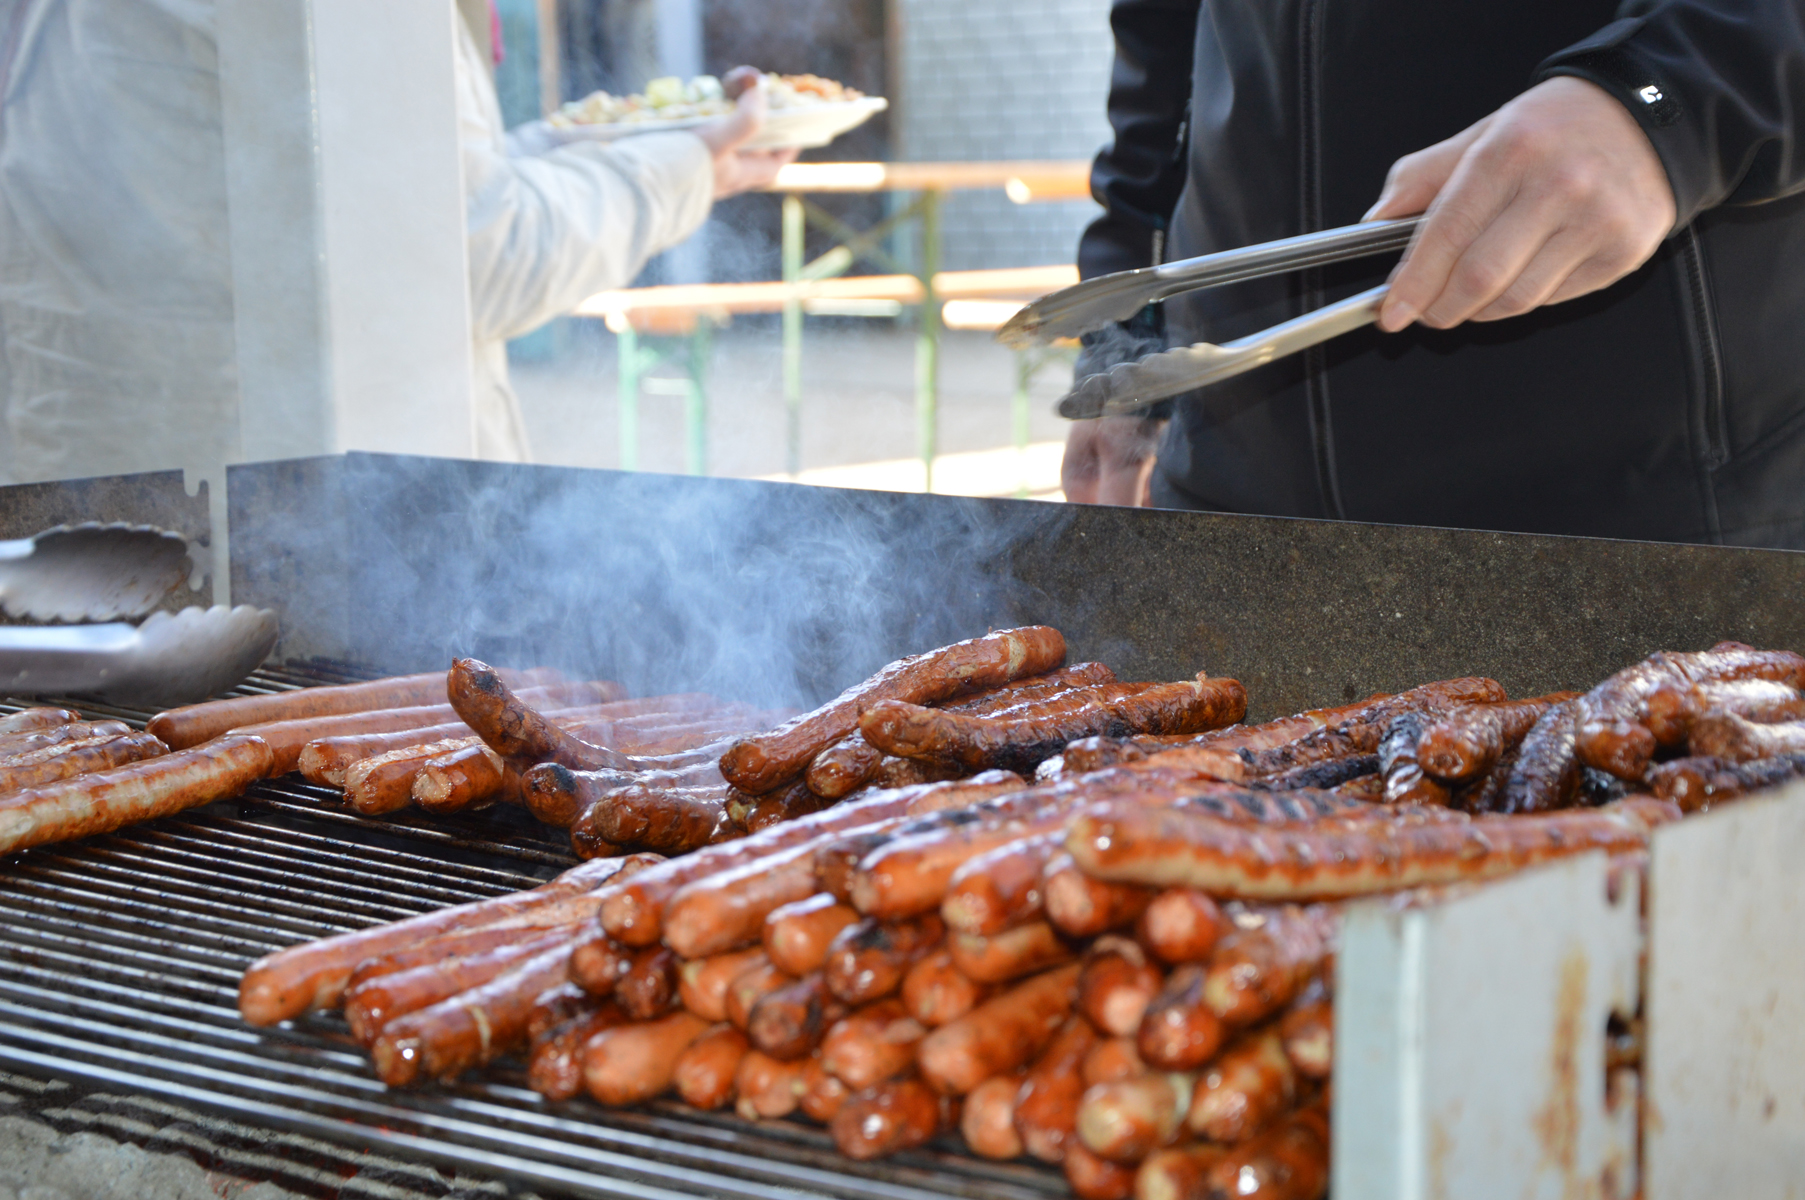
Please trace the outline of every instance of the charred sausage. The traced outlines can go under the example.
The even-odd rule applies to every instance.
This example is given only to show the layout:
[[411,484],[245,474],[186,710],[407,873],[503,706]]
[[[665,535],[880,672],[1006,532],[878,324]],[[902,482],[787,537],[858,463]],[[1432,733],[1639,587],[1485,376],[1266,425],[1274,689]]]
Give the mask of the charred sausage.
[[790,721],[772,731],[737,741],[721,758],[722,771],[729,781],[752,795],[763,794],[798,776],[816,755],[857,728],[862,712],[885,699],[922,703],[948,698],[962,691],[998,684],[1025,676],[1041,674],[1059,664],[1065,653],[1064,637],[1049,627],[1036,626],[997,632],[895,662],[822,707]]

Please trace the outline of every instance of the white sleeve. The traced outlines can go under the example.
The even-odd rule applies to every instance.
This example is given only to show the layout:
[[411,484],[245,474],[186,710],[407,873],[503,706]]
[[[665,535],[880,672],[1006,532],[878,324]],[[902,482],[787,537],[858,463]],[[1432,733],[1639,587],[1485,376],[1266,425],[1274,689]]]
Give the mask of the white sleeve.
[[702,140],[689,133],[645,134],[610,144],[573,144],[531,157],[509,157],[493,89],[472,40],[460,25],[458,116],[467,208],[472,320],[478,341],[516,337],[571,309],[591,293],[627,285],[650,257],[690,236],[705,220],[713,200],[712,158]]

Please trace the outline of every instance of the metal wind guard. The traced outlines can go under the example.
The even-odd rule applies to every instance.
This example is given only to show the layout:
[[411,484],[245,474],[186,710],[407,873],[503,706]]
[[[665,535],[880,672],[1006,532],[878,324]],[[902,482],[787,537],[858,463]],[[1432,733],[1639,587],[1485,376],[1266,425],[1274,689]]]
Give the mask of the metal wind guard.
[[1798,1197],[1805,1186],[1805,880],[1805,786],[1796,785],[1771,797],[1741,801],[1660,830],[1654,839],[1650,876],[1644,1160],[1647,1200],[1691,1200],[1696,1197]]
[[1611,1012],[1634,1013],[1637,1004],[1640,890],[1635,872],[1621,872],[1616,900],[1609,899],[1605,856],[1588,855],[1424,906],[1406,908],[1384,899],[1349,906],[1338,963],[1331,1194],[1338,1200],[1455,1200],[1494,1196],[1575,1200],[1616,1200],[1635,1191],[1635,1112],[1633,1084],[1612,1112],[1606,1105],[1605,1038]]

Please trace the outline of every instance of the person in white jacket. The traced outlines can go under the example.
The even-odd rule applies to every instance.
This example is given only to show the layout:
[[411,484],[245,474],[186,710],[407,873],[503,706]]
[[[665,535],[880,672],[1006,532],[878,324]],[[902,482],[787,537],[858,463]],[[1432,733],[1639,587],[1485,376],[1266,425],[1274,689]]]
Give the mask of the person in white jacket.
[[508,382],[505,342],[571,310],[593,292],[625,286],[653,255],[682,241],[701,227],[715,199],[768,184],[795,152],[739,150],[762,126],[767,101],[757,86],[740,94],[737,112],[690,132],[639,135],[610,143],[559,142],[542,121],[505,133],[493,83],[474,40],[460,22],[458,69],[459,124],[468,218],[478,456],[524,462],[531,454],[517,399]]
[[[179,468],[206,478],[239,456],[239,412],[228,205],[213,0],[14,0],[0,11],[0,484]],[[523,461],[529,452],[517,402],[507,384],[504,341],[568,310],[592,291],[627,285],[651,256],[690,235],[705,219],[713,199],[767,183],[789,154],[736,152],[762,123],[763,95],[749,92],[737,113],[692,133],[648,135],[613,145],[553,146],[542,128],[508,139],[486,66],[459,23],[457,102],[467,206],[478,456]]]

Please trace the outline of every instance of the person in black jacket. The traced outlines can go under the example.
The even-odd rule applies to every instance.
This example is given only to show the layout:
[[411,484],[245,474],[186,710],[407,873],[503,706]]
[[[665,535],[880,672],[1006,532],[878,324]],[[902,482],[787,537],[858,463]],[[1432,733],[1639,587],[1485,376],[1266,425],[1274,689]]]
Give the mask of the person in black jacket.
[[[1148,484],[1155,505],[1206,510],[1805,549],[1805,178],[1792,114],[1805,110],[1805,5],[1796,0],[1526,0],[1510,5],[1439,0],[1117,0],[1111,13],[1117,52],[1108,109],[1116,137],[1093,166],[1092,190],[1107,211],[1082,237],[1078,265],[1086,277],[1382,217],[1430,213],[1401,266],[1380,257],[1184,295],[1086,340],[1080,375],[1167,344],[1230,340],[1395,277],[1378,325],[1176,400]],[[1071,498],[1129,503],[1163,413],[1075,424],[1065,458]]]

